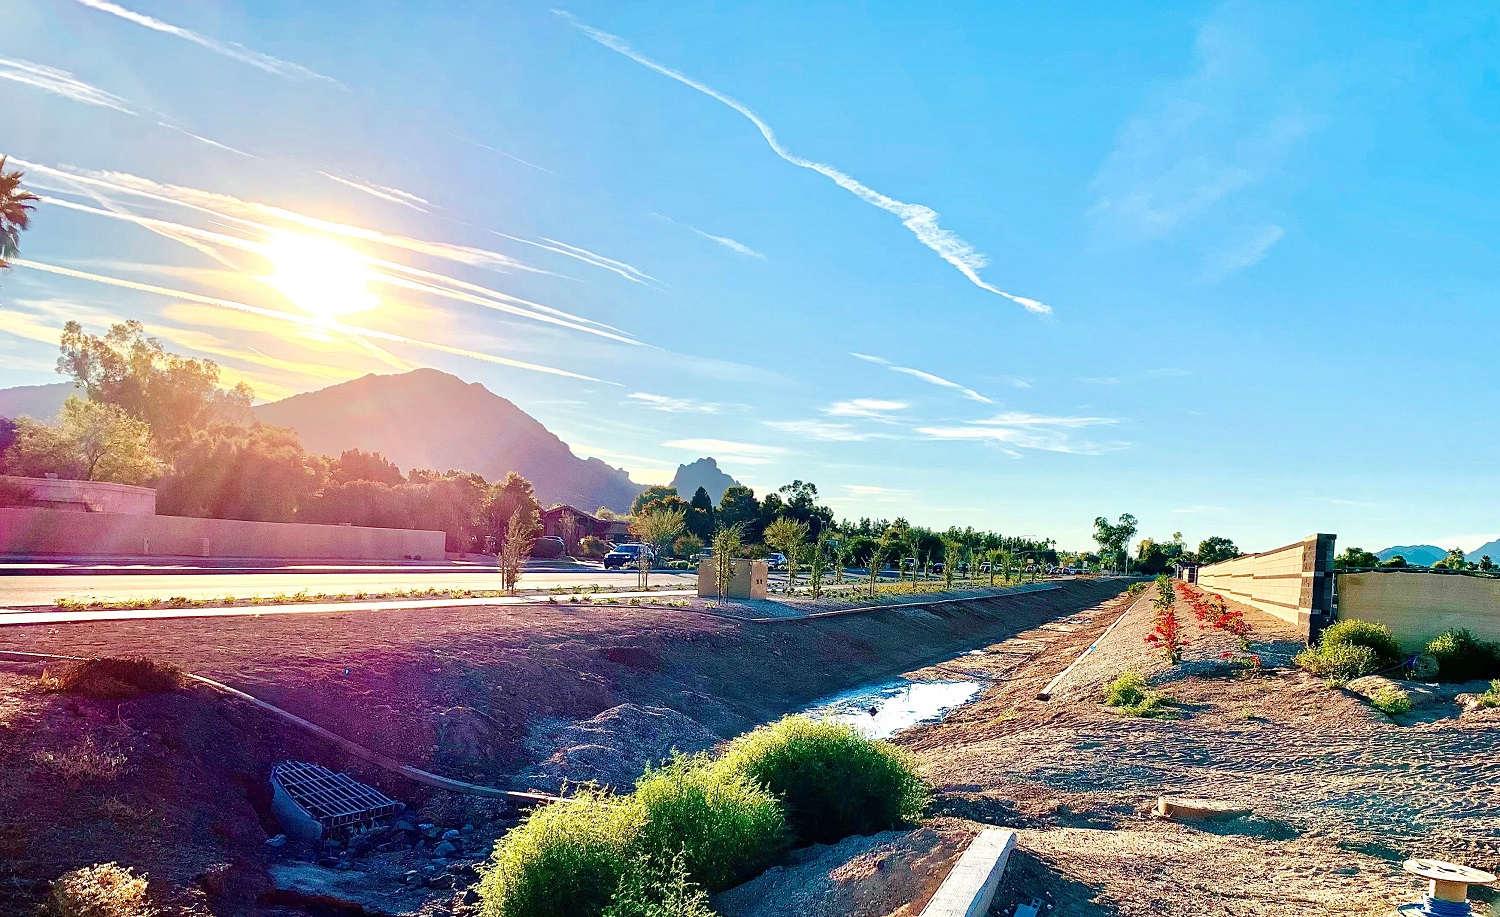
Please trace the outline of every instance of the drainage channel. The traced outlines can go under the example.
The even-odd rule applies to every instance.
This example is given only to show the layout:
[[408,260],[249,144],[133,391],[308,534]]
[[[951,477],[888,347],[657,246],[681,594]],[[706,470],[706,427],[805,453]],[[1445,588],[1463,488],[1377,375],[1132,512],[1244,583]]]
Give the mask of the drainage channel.
[[826,719],[852,725],[868,738],[884,739],[913,726],[939,721],[953,710],[976,699],[984,686],[983,682],[976,680],[948,681],[917,681],[903,678],[848,690],[806,707],[802,712],[816,719]]

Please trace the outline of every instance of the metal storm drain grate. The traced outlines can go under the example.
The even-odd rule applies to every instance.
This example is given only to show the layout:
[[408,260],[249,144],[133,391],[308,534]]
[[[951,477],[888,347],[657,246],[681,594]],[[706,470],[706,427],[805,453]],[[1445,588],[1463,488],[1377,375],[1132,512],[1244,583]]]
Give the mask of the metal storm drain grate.
[[329,829],[369,824],[394,814],[401,808],[400,804],[373,788],[316,764],[286,760],[272,769],[272,782],[276,800],[272,803],[291,802],[298,812],[288,812],[285,806],[277,806],[283,824],[299,815],[316,823],[288,833],[316,836]]

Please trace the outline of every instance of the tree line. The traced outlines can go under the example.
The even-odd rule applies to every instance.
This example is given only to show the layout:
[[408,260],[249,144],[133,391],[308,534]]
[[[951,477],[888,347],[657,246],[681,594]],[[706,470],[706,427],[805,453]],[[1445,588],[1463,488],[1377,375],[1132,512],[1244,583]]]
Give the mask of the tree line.
[[[158,511],[162,514],[276,522],[305,522],[444,531],[447,550],[455,552],[497,547],[514,534],[533,539],[540,530],[540,509],[530,482],[514,472],[493,483],[470,471],[413,469],[404,474],[380,454],[351,448],[335,458],[306,451],[295,431],[254,421],[249,409],[254,393],[243,382],[231,388],[221,387],[219,367],[212,361],[171,354],[135,320],[113,325],[104,336],[85,333],[76,321],[64,325],[57,368],[87,395],[70,397],[53,423],[25,417],[0,421],[0,473],[30,477],[55,474],[60,478],[155,486]],[[519,513],[519,527],[512,533],[511,519]]]

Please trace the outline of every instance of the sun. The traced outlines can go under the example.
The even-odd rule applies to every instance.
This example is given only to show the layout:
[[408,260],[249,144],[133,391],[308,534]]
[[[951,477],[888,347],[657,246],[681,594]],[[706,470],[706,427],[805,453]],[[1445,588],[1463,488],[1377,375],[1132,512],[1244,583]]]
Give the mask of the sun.
[[291,233],[277,234],[267,245],[264,254],[271,264],[272,273],[264,279],[266,283],[321,323],[328,325],[336,324],[341,316],[375,309],[380,299],[369,289],[374,276],[367,262],[359,253],[332,239]]

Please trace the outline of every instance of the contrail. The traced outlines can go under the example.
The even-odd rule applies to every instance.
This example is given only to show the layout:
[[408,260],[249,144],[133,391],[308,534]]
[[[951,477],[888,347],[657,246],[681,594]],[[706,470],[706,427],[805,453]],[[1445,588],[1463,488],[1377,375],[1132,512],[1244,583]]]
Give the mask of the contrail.
[[255,51],[237,43],[220,41],[190,30],[123,7],[108,0],[75,0],[81,5],[110,14],[143,27],[188,41],[221,55],[241,62],[278,76],[321,80],[343,87],[337,80],[298,64]]
[[402,335],[347,325],[254,306],[245,303],[213,297],[21,259],[16,259],[11,264],[45,272],[238,311],[325,331],[333,331],[355,336],[374,338],[500,364],[520,369],[587,381],[615,385],[621,384],[552,367],[520,361],[408,337]]
[[846,190],[868,203],[897,216],[918,240],[954,267],[976,286],[1012,301],[1035,313],[1051,313],[1051,307],[1037,300],[1006,292],[984,281],[977,272],[988,264],[987,258],[954,232],[942,228],[938,223],[939,213],[925,205],[902,202],[872,189],[832,166],[796,156],[783,146],[770,126],[743,103],[687,76],[647,58],[618,36],[588,26],[567,11],[554,9],[555,13],[598,43],[629,58],[646,67],[696,90],[737,111],[756,127],[774,153],[790,164],[822,174]]

